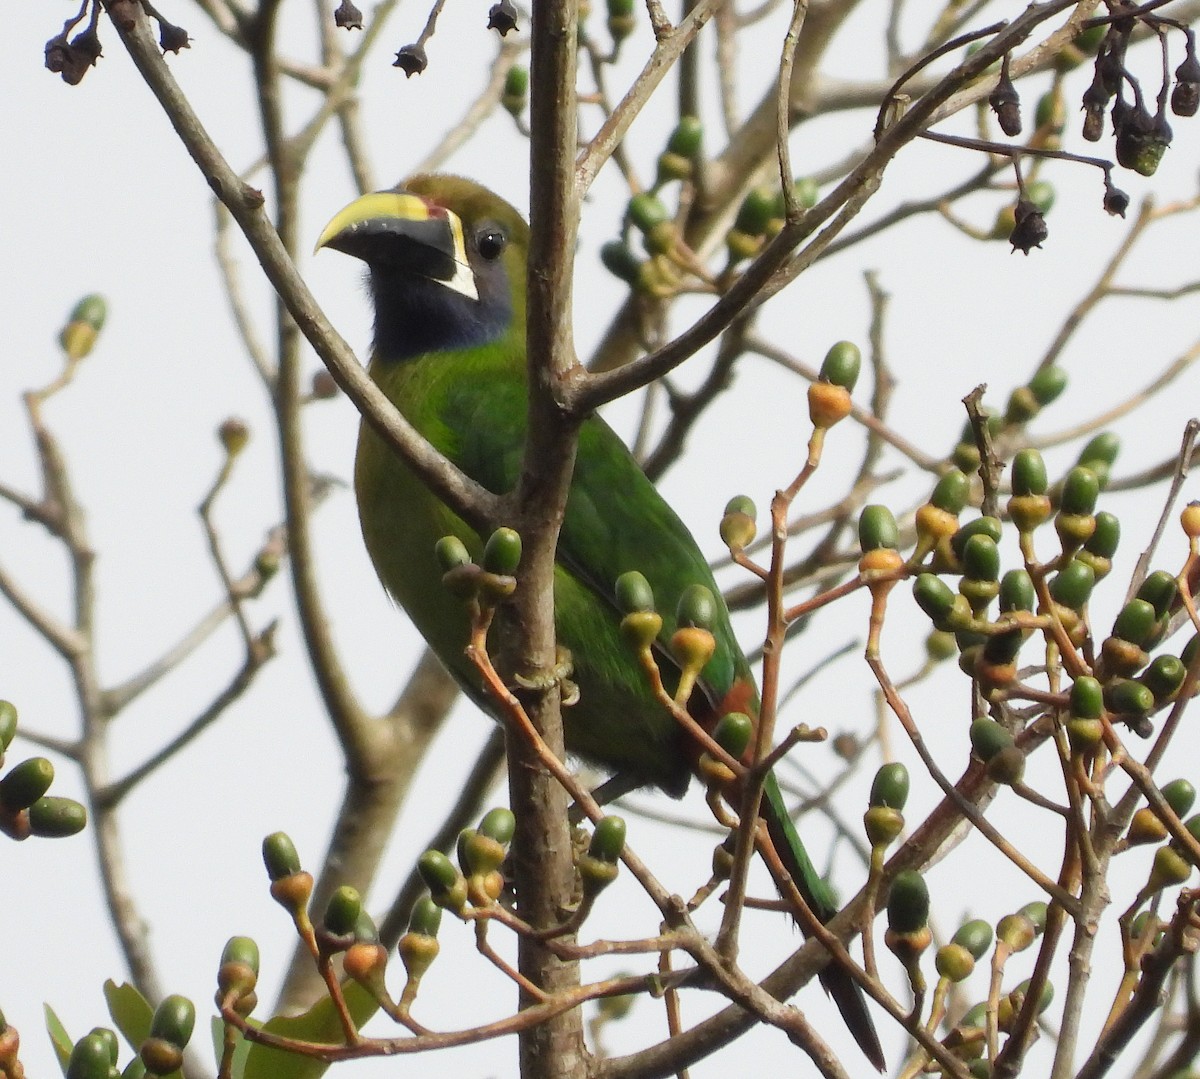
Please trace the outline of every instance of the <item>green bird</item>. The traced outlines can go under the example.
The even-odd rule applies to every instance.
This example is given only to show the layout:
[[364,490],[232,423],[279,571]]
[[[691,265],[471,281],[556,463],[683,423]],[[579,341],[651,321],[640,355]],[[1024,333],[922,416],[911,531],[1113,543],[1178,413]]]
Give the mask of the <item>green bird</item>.
[[[516,209],[477,183],[447,175],[421,175],[393,190],[364,195],[334,217],[317,242],[365,261],[375,316],[371,377],[415,429],[468,476],[493,493],[509,492],[517,483],[526,426],[526,274],[529,228]],[[620,439],[602,419],[592,416],[580,427],[577,459],[558,546],[554,588],[557,638],[570,653],[579,701],[563,711],[568,749],[612,771],[627,787],[653,785],[678,798],[685,790],[700,753],[656,698],[635,654],[620,634],[614,582],[626,571],[639,570],[650,582],[663,619],[662,642],[676,629],[673,612],[688,585],[704,585],[717,597],[716,649],[687,705],[709,731],[727,711],[757,713],[758,691],[705,558],[687,528],[649,481]],[[478,559],[482,539],[452,512],[364,422],[358,440],[354,483],[365,544],[381,580],[461,686],[486,711],[494,711],[464,653],[469,627],[467,610],[443,588],[434,546],[443,536],[456,535]],[[833,894],[807,856],[773,775],[767,781],[761,810],[773,844],[815,915],[827,921],[838,909]],[[865,1055],[881,1071],[886,1063],[861,991],[844,968],[832,963],[819,975]],[[658,658],[669,689],[677,676],[665,647]]]

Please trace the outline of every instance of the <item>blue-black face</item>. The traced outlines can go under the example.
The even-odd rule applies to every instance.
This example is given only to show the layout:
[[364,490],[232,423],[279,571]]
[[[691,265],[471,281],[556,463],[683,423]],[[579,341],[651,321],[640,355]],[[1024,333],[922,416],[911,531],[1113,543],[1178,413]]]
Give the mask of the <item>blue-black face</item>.
[[385,220],[363,232],[351,253],[367,261],[370,287],[375,309],[375,352],[379,359],[393,363],[428,353],[476,347],[498,339],[509,329],[512,318],[512,295],[503,253],[510,238],[496,221],[462,222],[462,239],[478,298],[472,298],[451,284],[457,266],[455,234],[448,217],[438,216],[421,221]]

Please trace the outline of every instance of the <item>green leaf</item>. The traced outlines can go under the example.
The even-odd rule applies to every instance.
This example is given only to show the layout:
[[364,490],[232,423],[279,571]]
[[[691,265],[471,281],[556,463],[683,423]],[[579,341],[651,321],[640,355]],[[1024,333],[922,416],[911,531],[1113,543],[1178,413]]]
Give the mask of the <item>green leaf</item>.
[[[247,1054],[241,1079],[319,1079],[329,1066],[325,1062],[254,1044]],[[343,1044],[342,1028],[331,1002],[326,996],[300,1016],[277,1016],[262,1026],[268,1032],[288,1037],[327,1044]],[[350,1014],[360,1026],[374,1014],[378,1006],[360,986],[346,983],[342,988]]]
[[128,983],[119,985],[109,978],[104,985],[104,993],[110,1016],[119,1031],[136,1054],[150,1033],[153,1010],[137,988]]
[[46,1027],[53,1048],[64,1076],[74,1044],[72,1040],[54,1011],[49,1004],[44,1004],[44,1010]]

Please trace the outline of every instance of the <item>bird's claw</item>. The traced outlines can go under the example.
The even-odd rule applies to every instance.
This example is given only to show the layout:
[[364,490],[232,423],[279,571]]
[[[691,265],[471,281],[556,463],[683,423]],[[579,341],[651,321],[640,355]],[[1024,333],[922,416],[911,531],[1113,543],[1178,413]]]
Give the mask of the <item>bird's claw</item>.
[[557,685],[560,691],[562,706],[568,707],[577,703],[580,697],[578,685],[569,677],[573,674],[573,661],[568,649],[561,646],[557,648],[556,662],[551,668],[525,674],[514,674],[514,682],[522,689],[534,691],[545,691]]

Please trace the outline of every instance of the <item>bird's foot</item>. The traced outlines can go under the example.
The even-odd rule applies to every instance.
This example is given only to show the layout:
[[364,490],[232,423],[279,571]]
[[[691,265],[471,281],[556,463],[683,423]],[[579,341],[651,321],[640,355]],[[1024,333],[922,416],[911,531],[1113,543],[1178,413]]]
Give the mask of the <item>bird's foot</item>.
[[558,685],[561,696],[561,704],[566,707],[576,704],[580,697],[578,685],[569,677],[573,674],[573,661],[569,650],[560,645],[557,649],[556,661],[552,667],[526,674],[514,674],[514,681],[519,688],[536,691],[544,691]]

